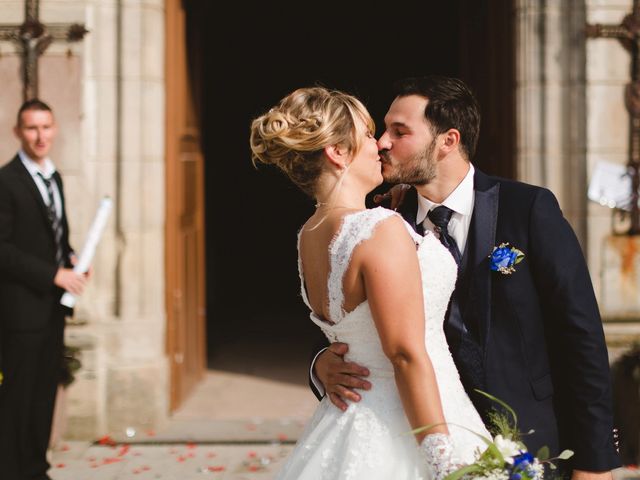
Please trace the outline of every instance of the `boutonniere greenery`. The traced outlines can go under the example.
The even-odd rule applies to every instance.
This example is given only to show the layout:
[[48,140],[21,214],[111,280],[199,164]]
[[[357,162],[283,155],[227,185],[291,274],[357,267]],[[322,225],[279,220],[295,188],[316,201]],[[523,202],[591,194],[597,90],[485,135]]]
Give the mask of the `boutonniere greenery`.
[[508,243],[502,243],[498,246],[494,248],[490,256],[490,268],[492,271],[496,271],[502,274],[507,275],[514,273],[516,271],[515,266],[524,259],[525,255],[522,251],[512,246]]

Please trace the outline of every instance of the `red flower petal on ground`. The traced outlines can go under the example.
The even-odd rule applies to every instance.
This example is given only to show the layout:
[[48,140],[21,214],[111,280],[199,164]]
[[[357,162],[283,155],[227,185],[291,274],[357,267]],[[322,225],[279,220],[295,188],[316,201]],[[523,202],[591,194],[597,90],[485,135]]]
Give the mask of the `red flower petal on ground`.
[[58,463],[60,464],[56,464],[55,467],[58,468],[65,468],[66,465],[63,463]]
[[156,436],[156,432],[153,430],[148,430],[147,432],[146,430],[146,435],[150,437],[152,437]]
[[247,455],[251,458],[255,458],[257,455],[258,454],[254,451],[249,451]]
[[64,452],[69,451],[70,449],[69,445],[66,445],[66,444],[62,446],[61,450]]
[[277,437],[280,441],[284,441],[288,439],[288,436],[286,434],[282,433],[279,433]]
[[119,455],[120,457],[125,455],[129,452],[130,448],[130,445],[125,445],[121,447],[118,453],[118,457]]
[[106,435],[97,440],[100,445],[116,446],[116,442],[108,435]]
[[226,467],[222,466],[209,466],[208,469],[211,472],[220,472],[225,471]]
[[196,444],[192,442],[190,442],[186,444],[186,448],[190,449],[194,449],[196,448]]

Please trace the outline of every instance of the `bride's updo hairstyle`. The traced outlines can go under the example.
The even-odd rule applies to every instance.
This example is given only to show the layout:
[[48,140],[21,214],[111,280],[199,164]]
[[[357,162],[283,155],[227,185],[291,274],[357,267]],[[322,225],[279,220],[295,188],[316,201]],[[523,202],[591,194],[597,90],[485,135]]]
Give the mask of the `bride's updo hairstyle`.
[[354,155],[360,150],[361,143],[359,134],[363,124],[372,134],[375,130],[374,122],[362,103],[354,97],[345,93],[320,87],[298,89],[283,98],[278,105],[253,121],[251,127],[250,143],[254,166],[257,162],[276,165],[302,190],[310,196],[314,196],[315,186],[324,166],[323,149],[328,146],[337,145],[347,149],[349,154]]

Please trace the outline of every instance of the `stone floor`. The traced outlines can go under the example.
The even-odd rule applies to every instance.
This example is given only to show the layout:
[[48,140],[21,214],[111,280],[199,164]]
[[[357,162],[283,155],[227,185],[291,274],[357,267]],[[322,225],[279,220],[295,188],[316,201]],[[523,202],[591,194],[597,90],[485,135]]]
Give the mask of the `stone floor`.
[[[212,363],[213,367],[186,402],[172,417],[170,422],[158,432],[138,432],[132,428],[98,440],[94,443],[62,441],[52,453],[50,475],[53,480],[131,480],[138,479],[195,480],[199,479],[224,480],[265,480],[273,478],[301,432],[305,422],[317,404],[306,383],[307,349],[284,344],[276,347],[280,353],[274,356],[270,350],[275,347],[246,342],[218,349]],[[619,469],[614,475],[616,480],[640,480],[640,469]],[[266,359],[279,358],[277,365]]]
[[200,480],[264,480],[271,479],[293,446],[276,442],[269,444],[220,444],[216,445],[189,443],[185,444],[107,445],[90,445],[80,442],[67,442],[54,452],[52,458],[52,467],[49,473],[53,480],[129,480],[133,479]]
[[[317,404],[307,385],[307,347],[288,342],[280,344],[255,340],[227,344],[216,349],[210,363],[213,367],[182,406],[173,414],[170,422],[157,432],[139,432],[133,428],[104,437],[94,444],[86,442],[61,442],[52,453],[50,475],[53,480],[205,479],[224,480],[270,479],[291,449]],[[273,349],[278,349],[278,355],[273,355]]]

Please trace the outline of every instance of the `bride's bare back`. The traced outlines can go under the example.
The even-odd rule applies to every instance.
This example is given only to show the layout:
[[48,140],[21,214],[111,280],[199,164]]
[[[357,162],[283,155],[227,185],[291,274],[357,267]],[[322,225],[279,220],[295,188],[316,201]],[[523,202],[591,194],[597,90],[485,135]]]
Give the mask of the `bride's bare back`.
[[[318,212],[310,218],[303,228],[300,237],[300,254],[306,290],[308,298],[314,313],[327,322],[333,323],[329,313],[328,290],[328,280],[330,271],[329,252],[330,245],[338,232],[345,216],[359,210],[347,209],[337,209],[332,211],[326,216]],[[344,297],[343,307],[346,312],[350,312],[366,299],[364,282],[360,272],[358,256],[356,249],[343,279]]]

